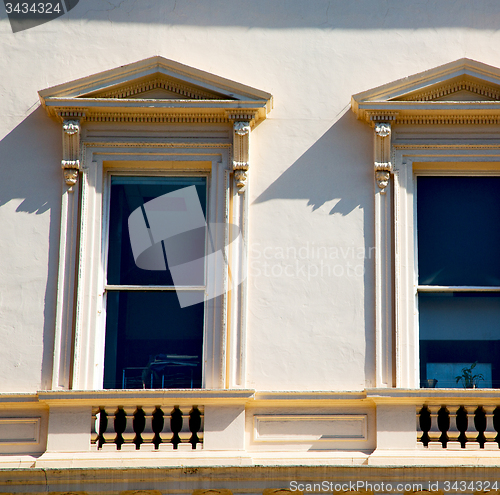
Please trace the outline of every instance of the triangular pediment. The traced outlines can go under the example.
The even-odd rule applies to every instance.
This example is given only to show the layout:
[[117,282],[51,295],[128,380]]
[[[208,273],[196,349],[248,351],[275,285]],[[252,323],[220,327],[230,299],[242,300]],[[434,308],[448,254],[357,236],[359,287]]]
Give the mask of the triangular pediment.
[[500,69],[469,59],[460,60],[380,86],[353,96],[351,101],[353,111],[361,118],[369,121],[380,120],[407,122],[409,117],[421,115],[430,116],[440,114],[444,119],[447,115],[477,117],[482,114],[500,111]]
[[83,118],[100,113],[135,112],[149,113],[154,115],[179,114],[196,111],[206,114],[210,113],[215,114],[245,112],[255,120],[263,119],[272,106],[272,95],[257,89],[157,56],[39,91],[40,100],[50,115],[62,117],[74,110]]
[[237,100],[232,94],[225,94],[216,92],[211,88],[208,90],[200,86],[195,85],[180,79],[166,76],[159,71],[148,76],[140,78],[135,78],[124,83],[114,85],[92,92],[87,92],[77,97],[82,98],[104,98],[127,99],[153,99],[210,100]]
[[423,88],[419,88],[414,91],[406,92],[399,96],[390,99],[390,101],[489,101],[500,101],[500,85],[496,85],[465,74],[464,75],[444,81],[443,83],[431,84]]

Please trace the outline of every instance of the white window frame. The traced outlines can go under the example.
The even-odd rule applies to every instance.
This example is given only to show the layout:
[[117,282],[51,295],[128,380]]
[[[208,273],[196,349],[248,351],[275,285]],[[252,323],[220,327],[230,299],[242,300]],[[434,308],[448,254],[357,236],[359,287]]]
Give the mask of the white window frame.
[[[186,150],[181,148],[168,153],[159,149],[146,153],[139,150],[100,147],[94,143],[84,143],[86,162],[83,168],[82,181],[82,200],[78,292],[76,307],[73,389],[102,389],[104,365],[105,326],[106,316],[105,286],[107,233],[107,212],[109,200],[109,183],[108,178],[111,173],[141,175],[181,175],[193,173],[210,176],[208,202],[209,222],[224,223],[229,215],[230,182],[229,177],[229,147],[221,148],[217,152],[197,149],[195,153],[186,155]],[[204,388],[220,388],[225,366],[226,319],[225,314],[226,290],[222,290],[222,305],[216,309],[210,302],[206,303],[206,320],[204,340]],[[225,267],[209,266],[207,268],[207,284],[227,285],[227,275]],[[217,232],[217,247],[223,248],[226,232]],[[126,162],[134,162],[133,168],[126,167]]]
[[395,299],[396,379],[397,386],[404,388],[420,388],[418,310],[418,274],[416,186],[417,176],[491,176],[496,177],[500,176],[500,143],[493,145],[476,145],[446,144],[421,147],[402,144],[394,144],[394,230],[395,236],[394,281]]
[[[101,342],[106,340],[107,300],[107,294],[111,291],[122,291],[128,289],[119,289],[120,285],[112,286],[106,282],[108,269],[111,182],[113,176],[122,177],[202,177],[206,179],[207,214],[206,223],[216,225],[217,210],[213,215],[211,210],[211,200],[217,193],[217,185],[212,187],[212,163],[207,161],[208,169],[204,168],[200,165],[199,170],[191,167],[184,167],[179,162],[177,170],[172,162],[168,162],[162,167],[155,166],[155,162],[145,163],[140,171],[117,167],[104,167],[103,200],[102,243],[102,271],[103,277],[100,291],[102,295],[102,311],[99,315],[97,327],[97,341]],[[216,315],[215,299],[205,298],[204,307],[202,361],[202,383],[201,388],[205,388],[205,366],[210,370],[213,365],[213,356],[207,354],[211,347],[205,344],[217,330],[214,326]],[[217,266],[215,257],[211,257],[209,262],[205,262],[204,289],[205,294],[226,293],[227,289],[224,285],[224,277],[217,278],[213,275],[219,272],[224,273],[226,266]],[[99,371],[96,371],[96,388],[103,389],[103,384],[105,357],[105,347],[96,349],[96,368],[101,371],[102,377],[99,383]],[[219,235],[219,239],[213,239],[216,249],[224,249],[225,231],[213,233]],[[158,287],[139,286],[134,290],[172,291],[178,290],[172,287],[164,288]],[[209,239],[207,234],[205,240],[205,254]],[[214,286],[218,283],[223,285],[219,288]],[[219,173],[216,169],[215,176]]]

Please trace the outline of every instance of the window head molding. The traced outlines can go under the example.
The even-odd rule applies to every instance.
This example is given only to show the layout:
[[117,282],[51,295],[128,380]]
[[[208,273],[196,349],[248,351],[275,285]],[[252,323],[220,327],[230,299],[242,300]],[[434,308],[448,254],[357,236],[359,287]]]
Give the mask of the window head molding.
[[378,122],[390,122],[396,124],[500,124],[500,69],[470,59],[464,58],[427,71],[404,78],[352,96],[351,101],[352,109],[358,118],[374,125]]
[[155,55],[147,59],[39,91],[40,101],[50,116],[59,120],[63,126],[63,158],[61,163],[65,182],[71,193],[78,180],[80,168],[80,146],[81,126],[84,122],[145,124],[234,124],[233,138],[234,148],[233,171],[239,194],[244,192],[249,168],[249,142],[250,130],[267,117],[267,113],[272,109],[273,99],[271,94]]
[[229,122],[240,114],[245,114],[245,120],[249,120],[252,126],[263,120],[272,108],[272,96],[268,93],[201,71],[161,57],[157,56],[46,89],[39,92],[40,101],[50,115],[61,120],[72,117],[89,121],[154,122],[162,123],[175,122]]

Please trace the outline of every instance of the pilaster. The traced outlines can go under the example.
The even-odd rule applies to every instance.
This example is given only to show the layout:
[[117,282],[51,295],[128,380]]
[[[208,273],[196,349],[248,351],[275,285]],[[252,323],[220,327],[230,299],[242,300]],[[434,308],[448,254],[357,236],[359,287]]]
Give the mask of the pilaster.
[[60,237],[58,285],[57,298],[52,385],[53,389],[67,389],[71,387],[71,378],[73,335],[73,314],[76,285],[75,277],[76,263],[76,252],[79,206],[79,190],[73,186],[77,184],[80,168],[80,121],[76,119],[69,120],[63,120],[62,130],[63,156],[61,163],[63,172]]
[[376,360],[375,380],[377,387],[393,387],[393,331],[392,302],[393,287],[392,270],[392,198],[391,175],[392,169],[391,158],[391,126],[388,122],[374,122],[374,162],[375,184],[375,306],[375,338]]

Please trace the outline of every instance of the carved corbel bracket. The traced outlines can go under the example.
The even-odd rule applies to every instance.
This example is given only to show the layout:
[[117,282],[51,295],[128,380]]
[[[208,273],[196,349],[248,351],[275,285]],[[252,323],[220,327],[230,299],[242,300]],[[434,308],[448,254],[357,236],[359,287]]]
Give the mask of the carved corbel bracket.
[[374,138],[374,158],[375,178],[382,194],[385,194],[385,189],[388,185],[390,180],[390,174],[392,170],[392,165],[390,160],[391,148],[391,127],[389,123],[384,123],[380,122],[375,124],[374,129],[375,133]]
[[77,184],[80,167],[79,157],[80,153],[80,121],[75,119],[71,120],[64,120],[62,128],[63,142],[63,159],[61,163],[66,184],[69,188],[68,192],[73,192],[73,186]]
[[239,195],[246,191],[247,175],[249,168],[249,142],[251,129],[249,121],[236,121],[233,126],[233,168],[235,181]]
[[79,160],[73,161],[62,160],[62,163],[61,161],[65,181],[67,186],[69,187],[69,192],[73,192],[73,186],[75,186],[78,180],[78,176],[80,168],[79,164]]

